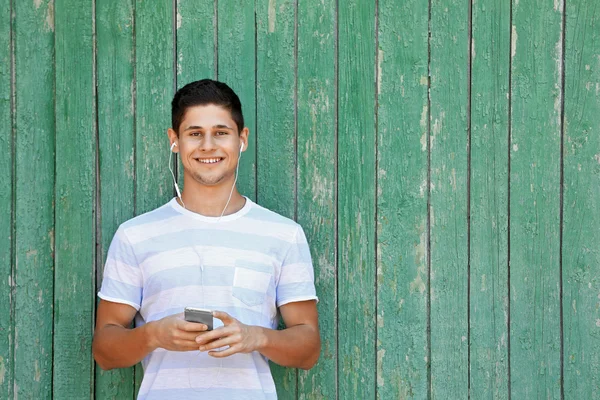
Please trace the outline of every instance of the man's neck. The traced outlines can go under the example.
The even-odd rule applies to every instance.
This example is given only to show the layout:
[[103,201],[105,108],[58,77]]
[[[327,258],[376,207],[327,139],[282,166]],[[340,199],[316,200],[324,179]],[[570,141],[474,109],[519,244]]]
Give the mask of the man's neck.
[[[229,215],[238,211],[244,207],[246,200],[237,190],[237,188],[233,188],[233,193],[230,185],[220,185],[212,187],[206,186],[194,182],[190,184],[185,182],[182,197],[186,209],[204,216],[217,217]],[[225,210],[224,210],[230,194],[231,192],[231,199]]]

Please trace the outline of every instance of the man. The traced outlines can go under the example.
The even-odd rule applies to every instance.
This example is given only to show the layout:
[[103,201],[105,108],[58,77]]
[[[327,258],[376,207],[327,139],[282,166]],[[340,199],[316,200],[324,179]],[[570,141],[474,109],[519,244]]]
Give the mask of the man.
[[[110,246],[104,272],[93,344],[94,357],[102,369],[130,367],[142,360],[144,375],[138,399],[277,399],[267,359],[284,366],[309,369],[317,362],[320,349],[314,278],[310,254],[302,228],[294,222],[260,206],[240,194],[235,187],[240,156],[247,147],[249,131],[244,125],[239,97],[224,83],[206,79],[188,84],[175,94],[172,104],[172,128],[168,130],[171,150],[179,154],[184,168],[184,191],[162,207],[127,221],[119,227]],[[208,331],[207,324],[185,321],[182,313],[187,306],[213,310],[214,330]],[[285,323],[287,329],[277,330],[279,314]],[[135,317],[136,327],[130,328]]]

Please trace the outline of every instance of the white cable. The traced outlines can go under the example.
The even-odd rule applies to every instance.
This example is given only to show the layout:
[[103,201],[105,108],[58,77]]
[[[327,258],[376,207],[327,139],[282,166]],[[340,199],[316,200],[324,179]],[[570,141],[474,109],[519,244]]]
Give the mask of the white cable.
[[234,190],[238,178],[238,174],[240,163],[242,152],[240,148],[237,166],[236,165],[236,170],[235,179],[230,192],[227,202],[217,222],[220,222],[221,218],[223,217],[224,213],[230,202],[233,190]]
[[171,147],[168,166],[172,176],[174,184],[175,190],[176,188],[177,195],[183,206],[185,210],[186,208],[181,196],[180,190],[177,184],[172,167],[172,156],[173,152],[172,151],[173,147],[177,144],[173,143]]

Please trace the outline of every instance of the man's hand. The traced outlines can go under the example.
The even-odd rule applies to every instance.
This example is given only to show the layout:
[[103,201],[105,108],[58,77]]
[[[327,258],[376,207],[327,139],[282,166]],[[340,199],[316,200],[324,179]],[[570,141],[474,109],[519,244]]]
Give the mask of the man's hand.
[[[195,349],[202,351],[209,351],[208,355],[218,358],[226,357],[238,353],[248,353],[259,350],[264,344],[265,338],[261,327],[246,325],[224,312],[216,311],[212,315],[223,322],[224,326],[203,334],[195,336]],[[222,350],[214,351],[224,346],[230,346]]]
[[152,323],[152,328],[151,333],[152,341],[151,346],[157,348],[161,348],[172,351],[190,351],[197,350],[198,346],[196,342],[196,337],[203,337],[206,333],[198,334],[206,331],[207,326],[203,324],[185,321],[182,314],[178,314],[163,318]]

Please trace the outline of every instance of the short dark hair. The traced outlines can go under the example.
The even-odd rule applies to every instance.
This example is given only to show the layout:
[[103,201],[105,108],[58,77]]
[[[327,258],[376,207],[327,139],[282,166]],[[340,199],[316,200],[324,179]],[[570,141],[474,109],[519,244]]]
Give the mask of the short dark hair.
[[199,106],[213,104],[227,109],[231,114],[233,120],[237,126],[239,134],[244,127],[244,121],[241,103],[236,93],[225,83],[209,79],[203,79],[186,84],[177,91],[172,101],[172,129],[178,134],[180,125],[188,108],[195,106]]

